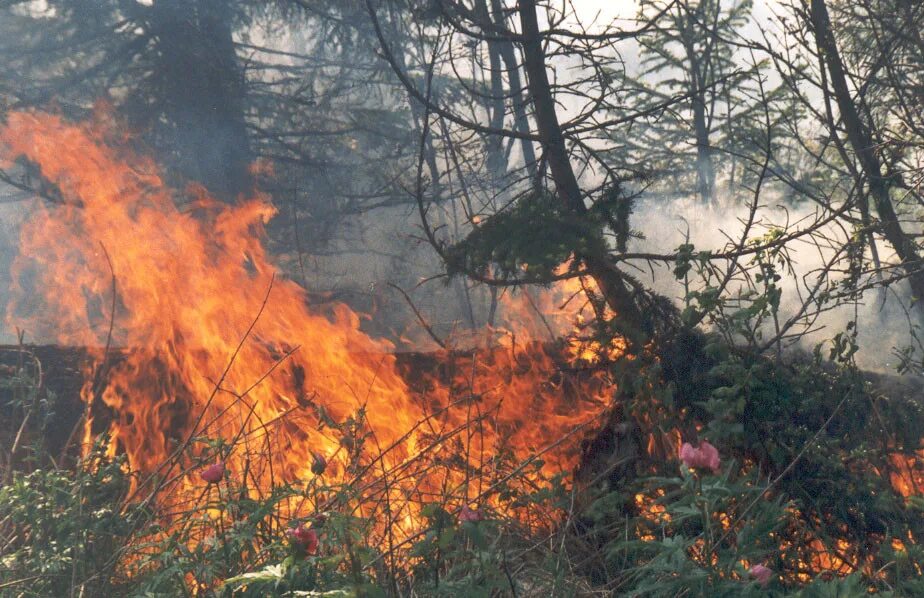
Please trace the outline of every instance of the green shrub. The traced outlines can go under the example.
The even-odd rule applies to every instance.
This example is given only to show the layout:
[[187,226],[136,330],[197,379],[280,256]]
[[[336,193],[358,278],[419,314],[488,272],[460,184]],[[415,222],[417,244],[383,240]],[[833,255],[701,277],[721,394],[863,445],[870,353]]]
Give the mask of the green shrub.
[[100,595],[108,586],[134,522],[141,512],[122,513],[119,506],[128,488],[129,477],[124,473],[124,459],[111,459],[105,456],[105,439],[101,439],[87,458],[83,459],[75,470],[37,469],[29,473],[14,473],[11,482],[0,488],[0,540],[3,548],[0,560],[0,585],[9,595],[44,597],[69,595],[71,588],[78,588],[87,595]]

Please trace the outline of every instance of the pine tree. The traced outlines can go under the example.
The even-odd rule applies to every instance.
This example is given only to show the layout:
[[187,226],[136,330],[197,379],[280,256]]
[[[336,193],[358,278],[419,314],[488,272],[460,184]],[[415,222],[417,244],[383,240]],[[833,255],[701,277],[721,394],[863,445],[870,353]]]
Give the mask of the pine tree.
[[751,0],[681,0],[677,2],[662,0],[645,0],[640,4],[638,20],[645,23],[655,18],[656,25],[639,38],[640,58],[636,74],[620,68],[611,70],[615,88],[625,102],[613,109],[618,117],[642,112],[648,115],[645,123],[635,122],[630,130],[620,132],[618,138],[625,145],[612,157],[627,167],[639,165],[660,183],[652,189],[669,194],[689,195],[694,193],[704,204],[717,201],[718,185],[724,179],[732,189],[739,182],[741,157],[753,154],[753,130],[763,127],[763,116],[759,112],[763,99],[754,78],[758,75],[759,64],[747,64],[748,56],[737,54],[734,41],[739,31],[748,21],[752,5]]

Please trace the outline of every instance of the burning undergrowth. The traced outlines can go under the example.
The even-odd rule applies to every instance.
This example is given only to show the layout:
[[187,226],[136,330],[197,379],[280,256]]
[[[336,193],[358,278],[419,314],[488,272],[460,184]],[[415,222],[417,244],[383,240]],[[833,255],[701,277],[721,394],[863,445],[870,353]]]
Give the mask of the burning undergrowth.
[[[121,584],[143,577],[154,585],[207,593],[228,585],[258,592],[265,582],[292,588],[317,588],[337,578],[355,590],[372,580],[398,593],[421,578],[438,588],[462,561],[474,567],[469,583],[512,590],[544,586],[521,566],[535,557],[538,532],[553,549],[554,573],[543,580],[560,589],[558,575],[577,576],[608,590],[701,583],[703,590],[805,583],[818,575],[862,577],[870,588],[904,580],[888,559],[919,573],[920,462],[920,407],[913,397],[883,397],[835,350],[830,361],[808,356],[794,365],[741,354],[697,332],[661,340],[642,355],[628,355],[621,339],[595,333],[585,308],[594,296],[576,280],[535,297],[524,292],[503,298],[509,325],[485,331],[465,348],[398,354],[390,342],[363,333],[361,316],[344,305],[310,306],[305,290],[276,272],[262,242],[264,225],[274,212],[267,198],[259,195],[232,205],[217,203],[201,189],[171,190],[157,165],[137,151],[104,110],[91,123],[75,124],[44,113],[10,113],[0,134],[3,159],[35,167],[49,184],[50,201],[36,201],[34,217],[23,226],[8,319],[59,346],[90,347],[82,377],[84,465],[76,475],[99,494],[64,501],[82,522],[85,505],[97,504],[92,525],[117,525],[130,546],[105,555],[100,567]],[[56,489],[64,477],[37,478],[29,488]],[[677,476],[678,451],[683,441],[694,441],[680,453],[687,464]],[[251,564],[283,563],[255,574]],[[511,574],[508,549],[522,564]],[[577,469],[574,485],[561,474]]]
[[[501,341],[468,353],[444,352],[433,357],[438,368],[399,363],[389,342],[367,336],[360,328],[361,316],[342,304],[324,310],[309,308],[305,290],[277,273],[263,245],[263,225],[275,213],[267,198],[259,195],[232,205],[218,203],[199,188],[189,187],[179,203],[156,164],[136,152],[103,110],[92,123],[72,124],[51,113],[12,113],[0,133],[5,159],[31,163],[53,187],[58,202],[37,204],[34,217],[23,226],[9,318],[38,336],[60,344],[99,348],[81,393],[88,407],[83,446],[106,434],[111,455],[125,454],[128,468],[138,474],[131,493],[136,499],[155,493],[165,504],[189,501],[207,486],[196,473],[203,464],[220,462],[245,491],[258,498],[278,483],[303,483],[319,476],[312,464],[323,458],[327,480],[367,489],[353,509],[388,509],[377,532],[404,539],[416,533],[421,505],[438,500],[456,510],[470,503],[499,505],[499,487],[509,488],[525,467],[549,475],[576,465],[580,440],[610,402],[613,389],[603,370],[589,371],[565,349],[534,340],[525,328],[505,334],[491,333]],[[289,505],[291,518],[324,510],[326,505],[314,500]],[[110,347],[126,348],[118,360],[106,356]]]

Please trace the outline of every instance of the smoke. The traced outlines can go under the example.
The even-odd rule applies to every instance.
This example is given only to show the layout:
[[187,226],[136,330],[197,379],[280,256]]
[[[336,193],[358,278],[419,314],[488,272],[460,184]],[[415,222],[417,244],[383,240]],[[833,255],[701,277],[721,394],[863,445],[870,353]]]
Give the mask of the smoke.
[[[334,233],[327,247],[311,246],[311,256],[290,242],[280,243],[278,261],[287,274],[324,299],[344,300],[371,317],[363,324],[370,332],[427,346],[418,317],[390,283],[405,290],[422,316],[442,336],[462,328],[476,328],[492,321],[495,297],[486,289],[458,279],[448,282],[442,275],[443,267],[433,249],[422,238],[419,216],[412,204],[374,209],[354,216]],[[740,219],[745,212],[743,206],[708,207],[694,201],[670,200],[649,196],[639,203],[631,225],[646,237],[632,243],[630,250],[672,253],[681,243],[690,242],[699,250],[717,250],[740,236],[744,226]],[[858,304],[843,305],[822,314],[800,343],[807,348],[846,329],[847,322],[857,322],[861,350],[859,357],[865,367],[887,370],[893,368],[892,349],[910,344],[910,324],[903,311],[908,302],[901,283],[886,292],[867,292]],[[794,271],[786,273],[779,315],[784,321],[800,310],[806,284],[831,251],[800,240],[788,249]],[[0,204],[0,304],[8,303],[9,266],[18,244],[18,226],[28,211],[25,203]],[[285,68],[296,65],[295,55],[309,46],[311,32],[269,31],[254,25],[246,36],[252,44],[293,53],[289,55],[261,55],[261,59]],[[614,3],[598,0],[575,2],[576,17],[600,30],[613,23],[628,29],[637,11],[637,2]],[[684,288],[673,276],[671,265],[637,263],[634,273],[653,288],[682,305]],[[813,215],[813,205],[766,207],[761,210],[750,237],[761,235],[771,226],[800,221]],[[580,79],[590,73],[576,58],[553,56],[554,71],[564,78]],[[639,63],[638,46],[631,41],[618,46],[630,75]],[[583,104],[583,98],[562,93],[562,120],[576,116]],[[768,18],[774,1],[759,0],[750,27]],[[352,183],[364,182],[378,171],[357,169],[348,173]],[[0,332],[2,343],[16,339],[10,321]],[[447,210],[440,224],[450,231],[453,226],[452,208],[439,208]],[[845,232],[832,225],[823,233],[843,241]],[[377,89],[375,82],[350,93],[368,92]],[[357,55],[353,58],[358,65],[371,58]],[[741,285],[731,285],[730,292],[737,292]],[[591,181],[587,188],[595,187],[601,181]],[[512,154],[515,163],[518,149],[514,147]],[[753,36],[750,28],[742,35]],[[196,133],[204,138],[205,128]]]
[[[460,279],[446,281],[437,253],[422,238],[418,213],[411,206],[396,206],[358,215],[323,255],[297,256],[292,252],[280,255],[280,263],[288,275],[331,300],[346,301],[371,317],[363,324],[370,332],[391,338],[407,349],[433,347],[416,314],[392,284],[405,290],[425,321],[441,336],[449,337],[464,329],[477,328],[489,322],[491,307],[490,290]],[[744,229],[745,206],[728,205],[706,206],[694,200],[670,200],[648,195],[640,200],[632,219],[632,227],[644,236],[630,243],[629,251],[671,254],[683,243],[692,243],[697,251],[719,251],[731,242],[738,243]],[[848,322],[856,322],[859,346],[858,360],[864,368],[890,372],[896,367],[895,349],[912,344],[912,323],[906,313],[910,301],[901,282],[886,290],[878,289],[866,292],[857,303],[844,303],[820,314],[798,345],[807,350],[847,329]],[[785,321],[802,308],[807,283],[812,284],[832,250],[801,240],[790,244],[788,254],[791,271],[784,271],[779,319]],[[0,204],[0,305],[9,302],[10,265],[17,252],[20,225],[28,216],[30,202],[19,201],[23,194],[8,187]],[[816,208],[807,203],[797,206],[767,204],[758,211],[749,238],[755,238],[778,226],[806,227],[814,220]],[[683,305],[684,285],[672,275],[673,264],[634,263],[630,272],[658,292]],[[830,224],[818,233],[831,241],[845,241],[843,229]],[[0,333],[0,343],[16,342],[15,322],[7,322]],[[741,281],[730,284],[728,291],[732,295],[745,288]],[[42,343],[51,339],[33,338],[27,330],[27,340]],[[748,256],[741,261],[746,266],[753,260]],[[880,243],[881,254],[888,248]],[[502,304],[498,316],[503,321]]]
[[[10,266],[17,253],[19,234],[19,226],[26,218],[28,211],[21,192],[10,187],[0,187],[0,307],[6,306],[10,300],[10,293],[11,281]],[[15,343],[17,339],[15,329],[9,326],[1,326],[0,331],[0,343],[5,344]]]
[[[887,288],[866,291],[856,302],[828,303],[810,326],[795,325],[791,332],[806,331],[805,335],[798,339],[797,346],[810,350],[816,345],[846,331],[850,322],[855,323],[859,348],[857,359],[862,368],[883,371],[894,371],[897,364],[895,349],[912,345],[913,320],[907,315],[910,306],[909,293],[902,282]],[[645,236],[630,247],[630,251],[673,254],[681,244],[692,243],[696,251],[720,251],[731,243],[739,243],[745,228],[746,206],[719,202],[718,206],[707,206],[693,199],[668,201],[655,197],[647,197],[640,202],[632,221],[633,227]],[[814,234],[796,240],[787,245],[787,265],[777,270],[782,275],[779,320],[783,323],[802,310],[804,299],[838,246],[847,242],[847,233],[837,222],[819,228]],[[808,202],[796,206],[768,202],[758,210],[748,237],[754,239],[773,229],[789,227],[790,232],[808,228],[817,218],[817,206]],[[679,305],[683,305],[684,285],[672,275],[673,264],[645,264],[636,274],[655,290],[672,299]],[[728,294],[734,295],[747,289],[742,280],[729,285]],[[879,242],[878,249],[885,262],[891,259],[888,246]],[[739,265],[746,266],[753,264],[753,257],[743,257]],[[831,273],[828,278],[835,282],[840,275]],[[764,333],[772,336],[772,326],[768,326]],[[696,289],[696,278],[691,276],[691,286]]]

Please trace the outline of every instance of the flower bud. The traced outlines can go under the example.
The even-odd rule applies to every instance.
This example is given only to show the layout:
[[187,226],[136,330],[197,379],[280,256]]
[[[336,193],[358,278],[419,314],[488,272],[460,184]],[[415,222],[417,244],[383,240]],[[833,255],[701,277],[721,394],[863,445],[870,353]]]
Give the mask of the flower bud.
[[463,505],[458,515],[458,519],[460,523],[469,522],[474,522],[483,520],[483,514],[478,510],[470,509],[467,505]]
[[749,570],[749,574],[763,587],[767,586],[773,576],[773,571],[769,568],[761,564],[753,565]]
[[309,527],[305,527],[304,524],[299,523],[297,526],[288,528],[287,534],[292,542],[304,548],[307,553],[313,555],[317,553],[319,543],[319,539],[315,530]]
[[223,461],[218,461],[201,470],[199,474],[203,480],[210,484],[219,482],[223,478],[225,471],[225,465]]
[[311,466],[311,472],[317,476],[323,475],[326,470],[327,464],[326,458],[322,454],[318,452],[313,452],[313,462]]

